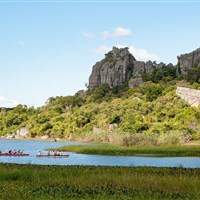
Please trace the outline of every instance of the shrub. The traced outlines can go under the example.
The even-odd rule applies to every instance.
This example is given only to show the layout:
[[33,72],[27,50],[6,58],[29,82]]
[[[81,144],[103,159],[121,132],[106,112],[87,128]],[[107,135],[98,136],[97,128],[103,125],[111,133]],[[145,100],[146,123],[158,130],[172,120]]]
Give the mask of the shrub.
[[192,140],[200,140],[200,133],[195,133],[197,134],[192,134]]
[[169,145],[178,144],[184,143],[188,138],[191,138],[190,134],[187,133],[183,131],[172,131],[165,133],[161,134],[158,138],[157,144],[160,145],[167,145],[165,144]]

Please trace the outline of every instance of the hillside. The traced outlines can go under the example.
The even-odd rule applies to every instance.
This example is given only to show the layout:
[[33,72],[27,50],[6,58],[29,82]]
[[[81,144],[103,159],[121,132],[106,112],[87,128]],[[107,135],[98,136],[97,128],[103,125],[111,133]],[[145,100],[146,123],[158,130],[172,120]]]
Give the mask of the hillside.
[[[165,83],[163,81],[158,83],[147,82],[141,86],[129,89],[125,86],[112,88],[105,84],[93,90],[88,90],[87,92],[79,91],[75,96],[57,97],[50,97],[45,106],[37,109],[19,105],[11,110],[7,110],[1,109],[0,116],[0,131],[1,135],[16,134],[16,131],[24,127],[30,137],[34,137],[47,135],[54,137],[65,138],[69,140],[97,141],[119,143],[124,145],[143,144],[152,144],[175,143],[199,139],[200,125],[200,107],[192,107],[176,95],[176,84],[183,84],[183,82],[177,81],[172,81]],[[20,136],[20,130],[17,135]]]
[[[191,93],[192,90],[186,89],[180,89],[179,93],[176,92],[177,87],[184,87],[194,89],[200,89],[199,78],[200,72],[198,63],[193,66],[188,66],[187,73],[181,73],[183,63],[186,63],[186,57],[181,55],[177,66],[167,65],[163,63],[158,64],[150,61],[146,62],[136,61],[134,57],[129,53],[127,48],[121,49],[114,48],[110,51],[103,60],[94,65],[92,73],[89,79],[89,88],[85,91],[79,91],[75,95],[71,96],[50,97],[47,101],[45,105],[39,108],[29,108],[24,105],[19,105],[12,109],[0,108],[0,136],[9,138],[26,137],[40,137],[63,138],[70,140],[105,142],[117,143],[123,145],[146,144],[152,145],[169,144],[175,144],[200,139],[200,107],[195,103],[196,108],[191,106],[194,98],[190,96],[187,104],[188,91]],[[187,91],[184,93],[179,94],[181,91]]]

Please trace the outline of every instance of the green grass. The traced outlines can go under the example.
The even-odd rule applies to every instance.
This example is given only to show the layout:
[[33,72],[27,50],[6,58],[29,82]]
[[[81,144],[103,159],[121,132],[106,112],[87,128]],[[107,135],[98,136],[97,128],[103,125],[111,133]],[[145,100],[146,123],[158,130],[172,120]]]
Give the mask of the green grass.
[[173,199],[196,200],[200,197],[200,169],[170,168],[137,167],[110,167],[88,166],[46,166],[28,165],[6,164],[0,164],[0,199],[5,200],[24,200],[39,200],[84,199],[127,199],[141,200],[145,199],[150,200],[169,200]]
[[84,154],[90,154],[111,155],[124,155],[128,156],[139,155],[144,154],[142,155],[147,155],[168,156],[200,156],[200,146],[198,145],[183,145],[163,146],[135,146],[127,147],[123,146],[105,145],[76,145],[72,146],[66,146],[58,148],[56,149],[59,150],[63,151],[74,152]]

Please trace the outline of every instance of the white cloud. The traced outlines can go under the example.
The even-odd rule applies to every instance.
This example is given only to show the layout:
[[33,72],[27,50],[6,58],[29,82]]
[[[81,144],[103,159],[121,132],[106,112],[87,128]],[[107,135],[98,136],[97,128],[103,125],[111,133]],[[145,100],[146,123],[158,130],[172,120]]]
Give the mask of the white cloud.
[[146,49],[142,49],[136,48],[132,46],[128,48],[130,49],[129,50],[131,54],[133,54],[136,59],[136,60],[145,61],[151,60],[152,61],[158,61],[161,59],[155,54],[149,53]]
[[132,33],[130,29],[127,29],[122,27],[118,27],[114,30],[113,35],[113,36],[118,38],[121,37],[128,37],[132,35]]
[[112,31],[110,31],[110,32],[106,30],[107,31],[104,31],[97,36],[94,34],[90,32],[84,32],[82,33],[84,37],[85,37],[92,40],[106,40],[112,38],[116,38],[127,37],[132,36],[132,33],[130,29],[127,29],[122,27],[118,27],[116,28]]
[[18,41],[18,44],[23,47],[27,46],[25,45],[27,44],[23,41]]
[[0,96],[0,107],[4,107],[9,108],[14,107],[19,104],[17,101],[13,100],[9,100],[4,97]]
[[88,32],[84,32],[81,34],[84,34],[82,35],[88,39],[94,40],[98,38],[92,33]]
[[[129,48],[129,52],[137,59],[135,60],[142,61],[147,61],[149,60],[154,61],[158,61],[161,59],[155,54],[150,53],[145,49],[136,48],[132,46],[129,46],[129,47],[126,45],[116,45],[116,47],[121,48],[122,48],[128,47]],[[112,47],[106,46],[107,45],[102,45],[98,47],[94,50],[94,51],[99,54],[104,55],[106,53],[107,53],[112,50]]]
[[109,38],[110,36],[110,35],[109,31],[106,31],[102,32],[102,38],[105,40]]

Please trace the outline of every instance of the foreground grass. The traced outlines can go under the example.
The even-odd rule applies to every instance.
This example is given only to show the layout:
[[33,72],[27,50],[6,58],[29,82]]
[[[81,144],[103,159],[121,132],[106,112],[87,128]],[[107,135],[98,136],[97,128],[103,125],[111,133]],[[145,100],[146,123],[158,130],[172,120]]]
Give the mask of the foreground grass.
[[90,154],[111,155],[124,155],[131,156],[141,154],[149,155],[156,154],[159,156],[200,156],[200,145],[183,145],[163,146],[135,146],[127,147],[123,146],[105,145],[76,145],[72,146],[66,146],[58,148],[56,149],[59,150],[63,151],[74,152],[84,154]]
[[43,200],[49,199],[47,200],[76,199],[128,199],[141,200],[145,199],[150,200],[167,200],[174,199],[195,200],[199,199],[200,193],[200,169],[168,168],[136,167],[109,167],[87,166],[48,166],[5,164],[0,164],[0,199],[5,200],[15,200],[22,199],[34,200],[38,199]]

